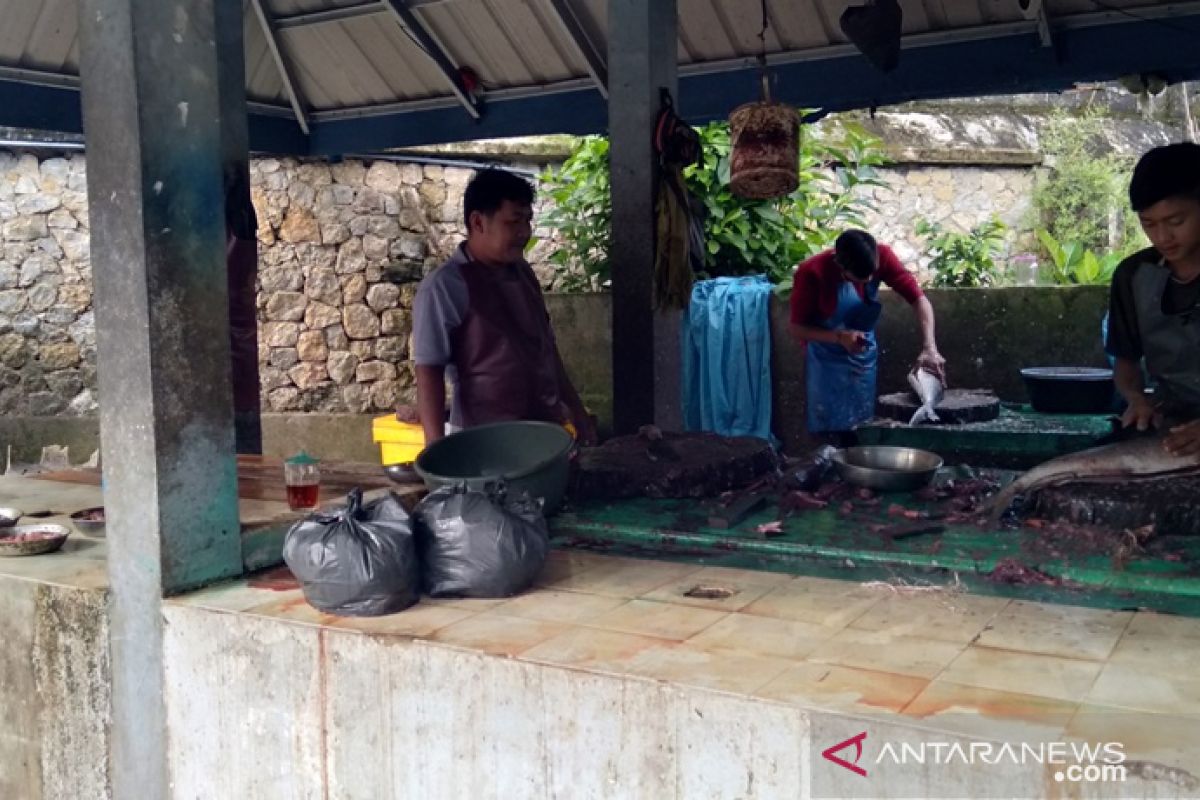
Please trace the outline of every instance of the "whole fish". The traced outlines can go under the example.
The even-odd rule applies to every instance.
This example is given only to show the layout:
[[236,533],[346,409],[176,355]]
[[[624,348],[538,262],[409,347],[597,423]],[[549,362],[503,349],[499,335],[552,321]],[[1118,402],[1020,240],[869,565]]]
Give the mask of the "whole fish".
[[1055,458],[1024,473],[1012,483],[992,497],[983,510],[992,521],[997,521],[1010,506],[1017,495],[1025,495],[1043,488],[1071,483],[1094,483],[1145,480],[1167,476],[1200,473],[1200,455],[1178,456],[1168,453],[1163,446],[1164,434],[1154,434],[1130,439]]
[[941,421],[934,410],[944,397],[944,386],[941,380],[924,368],[916,367],[908,375],[908,382],[919,400],[920,406],[911,419],[909,424],[914,426],[923,423],[935,423]]

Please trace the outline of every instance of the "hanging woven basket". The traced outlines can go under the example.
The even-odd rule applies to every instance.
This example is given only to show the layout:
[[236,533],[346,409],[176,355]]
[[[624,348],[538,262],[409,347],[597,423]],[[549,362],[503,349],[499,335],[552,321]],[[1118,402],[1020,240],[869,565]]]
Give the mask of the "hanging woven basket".
[[800,126],[798,112],[792,107],[782,103],[759,101],[745,104],[735,109],[729,117],[731,144],[730,184],[732,192],[747,199],[768,199],[786,196],[797,188]]

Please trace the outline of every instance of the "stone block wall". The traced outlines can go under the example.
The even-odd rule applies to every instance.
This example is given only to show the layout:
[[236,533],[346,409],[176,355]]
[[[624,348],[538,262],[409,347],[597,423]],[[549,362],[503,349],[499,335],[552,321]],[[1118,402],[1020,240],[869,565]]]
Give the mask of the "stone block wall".
[[[414,395],[414,380],[409,357],[412,301],[420,278],[448,256],[463,235],[461,196],[473,169],[387,160],[327,162],[266,158],[252,161],[252,193],[259,220],[259,284],[260,366],[264,411],[372,412],[390,409]],[[85,156],[50,156],[0,151],[0,398],[0,413],[16,416],[87,415],[97,411],[94,320],[92,306]],[[553,245],[549,231],[538,231],[539,244],[531,258],[544,271],[544,255]]]
[[262,158],[252,164],[253,197],[259,219],[260,262],[259,266],[260,368],[265,411],[386,411],[412,391],[414,380],[407,352],[416,282],[452,248],[458,232],[459,198],[470,172],[408,163],[346,161],[334,164]]
[[88,254],[88,216],[83,156],[38,158],[33,155],[0,151],[0,286],[0,414],[17,415],[85,414],[95,412],[95,337],[91,303],[91,278]]
[[918,220],[923,219],[963,233],[995,216],[1008,226],[1005,258],[1025,252],[1033,243],[1021,240],[1020,234],[1028,224],[1036,171],[1028,166],[936,166],[904,165],[880,169],[880,177],[887,185],[866,190],[875,209],[865,215],[867,229],[880,241],[891,245],[904,264],[925,279],[930,258],[926,253],[926,242],[914,232]]

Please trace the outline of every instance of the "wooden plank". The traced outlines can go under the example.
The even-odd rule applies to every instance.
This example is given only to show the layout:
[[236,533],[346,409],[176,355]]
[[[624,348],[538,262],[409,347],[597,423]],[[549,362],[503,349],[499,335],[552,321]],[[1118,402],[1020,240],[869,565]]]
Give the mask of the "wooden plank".
[[[238,498],[248,500],[287,501],[283,475],[283,459],[250,455],[238,456]],[[355,486],[366,490],[394,487],[379,465],[356,462],[321,462],[321,496],[324,503],[348,494]],[[101,470],[94,468],[80,468],[69,470],[41,473],[30,477],[41,480],[96,486],[101,484]]]

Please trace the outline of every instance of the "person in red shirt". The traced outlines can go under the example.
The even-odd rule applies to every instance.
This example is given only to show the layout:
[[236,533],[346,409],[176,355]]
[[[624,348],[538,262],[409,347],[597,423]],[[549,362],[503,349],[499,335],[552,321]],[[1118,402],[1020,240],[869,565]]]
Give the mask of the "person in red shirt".
[[847,230],[837,238],[834,248],[806,259],[796,270],[790,301],[791,332],[805,346],[806,366],[807,426],[810,433],[832,434],[845,444],[853,428],[874,415],[878,353],[874,333],[882,307],[877,298],[880,283],[888,285],[909,303],[921,328],[923,345],[916,364],[945,381],[945,361],[936,347],[934,312],[916,281],[888,246],[880,245],[864,230]]

